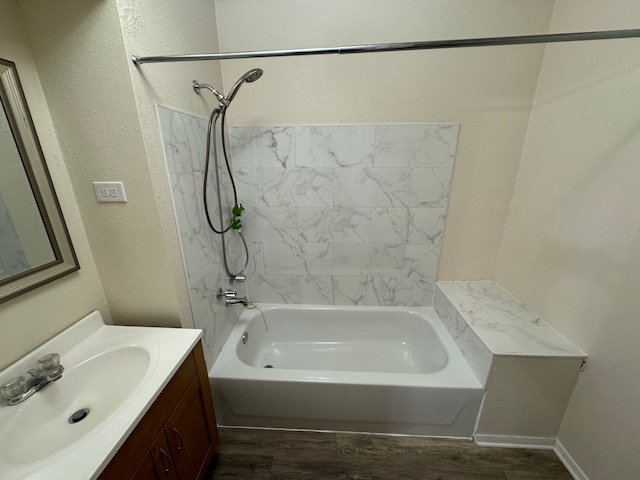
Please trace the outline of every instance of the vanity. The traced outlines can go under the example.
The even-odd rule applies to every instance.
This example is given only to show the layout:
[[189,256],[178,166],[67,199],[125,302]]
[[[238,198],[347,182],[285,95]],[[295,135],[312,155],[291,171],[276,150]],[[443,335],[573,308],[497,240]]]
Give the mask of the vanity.
[[218,436],[214,410],[199,330],[105,325],[99,312],[94,312],[0,373],[1,386],[17,377],[26,376],[41,358],[51,353],[58,353],[64,370],[62,376],[22,402],[12,406],[4,399],[0,400],[0,477],[4,480],[27,479],[31,480],[142,479],[202,480],[216,455]]
[[203,479],[215,455],[218,442],[218,436],[215,416],[202,345],[199,341],[176,373],[99,477],[99,480],[122,480],[126,479],[139,480],[164,479],[180,480]]

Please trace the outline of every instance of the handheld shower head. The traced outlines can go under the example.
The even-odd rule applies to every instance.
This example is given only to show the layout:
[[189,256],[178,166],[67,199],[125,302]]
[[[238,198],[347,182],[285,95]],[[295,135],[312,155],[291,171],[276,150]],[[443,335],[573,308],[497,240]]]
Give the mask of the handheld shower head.
[[228,103],[232,101],[242,84],[247,83],[252,83],[259,79],[263,75],[263,70],[258,68],[250,70],[240,77],[232,87],[225,98]]

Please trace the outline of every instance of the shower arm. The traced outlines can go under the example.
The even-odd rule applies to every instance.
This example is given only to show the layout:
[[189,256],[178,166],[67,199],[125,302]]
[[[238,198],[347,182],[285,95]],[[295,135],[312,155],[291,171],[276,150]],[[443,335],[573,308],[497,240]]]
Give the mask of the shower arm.
[[636,38],[640,37],[640,29],[628,29],[624,30],[617,30],[565,33],[513,36],[491,37],[393,43],[358,45],[302,49],[273,50],[224,53],[149,56],[132,56],[133,63],[138,66],[144,63],[153,63],[195,61],[278,57],[335,54],[349,54],[383,52],[475,47],[509,45],[519,45],[613,39]]

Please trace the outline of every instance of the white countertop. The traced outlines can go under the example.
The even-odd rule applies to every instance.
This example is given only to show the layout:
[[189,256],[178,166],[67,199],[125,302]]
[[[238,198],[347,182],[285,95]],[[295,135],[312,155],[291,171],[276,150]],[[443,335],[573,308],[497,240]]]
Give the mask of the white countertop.
[[[0,383],[4,383],[13,377],[26,374],[29,369],[34,367],[37,359],[47,353],[59,352],[65,372],[61,378],[18,406],[8,406],[4,400],[0,400],[0,446],[0,476],[1,480],[84,480],[97,478],[156,399],[200,338],[202,334],[201,330],[147,327],[130,327],[105,325],[99,312],[94,312],[0,373]],[[112,352],[124,347],[139,347],[149,353],[148,366],[141,377],[125,395],[126,399],[114,409],[111,414],[77,439],[65,444],[62,435],[47,439],[42,439],[42,431],[17,431],[13,428],[13,437],[21,435],[33,435],[33,442],[44,445],[43,440],[51,443],[56,451],[42,458],[29,454],[22,460],[8,454],[6,446],[12,446],[8,434],[20,419],[20,415],[29,414],[29,402],[48,390],[65,389],[65,375],[73,379],[73,369],[106,352]],[[104,378],[115,390],[119,387],[117,378]],[[59,426],[60,430],[71,427],[65,422],[68,414],[64,412],[65,421]],[[67,387],[72,384],[68,379]]]

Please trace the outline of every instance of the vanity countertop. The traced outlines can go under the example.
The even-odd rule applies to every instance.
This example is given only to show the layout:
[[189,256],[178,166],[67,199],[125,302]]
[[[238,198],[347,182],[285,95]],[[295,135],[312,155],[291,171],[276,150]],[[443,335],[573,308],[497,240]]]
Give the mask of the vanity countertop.
[[[65,368],[62,378],[48,385],[21,404],[9,407],[4,399],[0,400],[0,477],[4,480],[84,480],[97,478],[156,399],[202,336],[201,330],[173,328],[106,326],[99,312],[93,312],[69,328],[0,373],[0,383],[4,384],[11,378],[22,375],[35,366],[37,359],[50,352],[60,353],[60,362]],[[78,408],[89,408],[89,415],[79,423],[70,424],[68,419]]]

